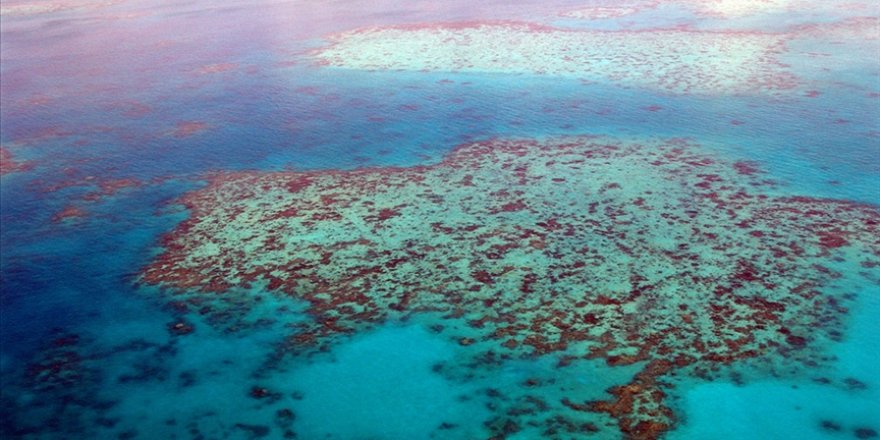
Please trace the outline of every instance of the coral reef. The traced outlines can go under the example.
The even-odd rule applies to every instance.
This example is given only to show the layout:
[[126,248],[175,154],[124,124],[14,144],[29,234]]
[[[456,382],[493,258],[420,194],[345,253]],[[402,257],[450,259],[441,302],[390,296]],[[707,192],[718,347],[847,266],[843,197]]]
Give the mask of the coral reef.
[[[809,363],[820,362],[821,341],[837,339],[850,294],[831,287],[843,275],[834,269],[839,262],[860,262],[866,282],[876,283],[880,254],[880,213],[875,206],[817,198],[784,196],[755,163],[727,161],[707,153],[688,139],[622,139],[584,136],[542,139],[495,139],[459,146],[437,165],[402,168],[372,168],[347,171],[216,173],[207,187],[187,194],[181,201],[192,216],[163,238],[164,251],[142,272],[142,281],[180,291],[198,292],[203,309],[241,287],[261,288],[307,301],[314,321],[299,324],[285,349],[295,353],[326,348],[339,336],[364,330],[390,319],[418,315],[435,317],[436,329],[470,349],[483,350],[482,359],[558,356],[562,359],[603,359],[610,366],[640,366],[632,380],[609,389],[610,397],[602,401],[562,400],[566,412],[606,413],[617,420],[620,431],[633,438],[655,438],[675,424],[674,414],[664,402],[670,373],[698,375],[738,360],[772,355]],[[470,334],[454,323],[466,323]]]
[[789,89],[796,86],[797,80],[776,57],[782,53],[787,36],[783,34],[739,31],[700,31],[685,29],[669,29],[626,31],[573,30],[520,22],[468,22],[367,28],[330,36],[330,45],[313,52],[317,64],[352,69],[512,73],[522,73],[569,77],[592,81],[610,81],[626,85],[651,88],[671,93],[726,94],[762,93]]

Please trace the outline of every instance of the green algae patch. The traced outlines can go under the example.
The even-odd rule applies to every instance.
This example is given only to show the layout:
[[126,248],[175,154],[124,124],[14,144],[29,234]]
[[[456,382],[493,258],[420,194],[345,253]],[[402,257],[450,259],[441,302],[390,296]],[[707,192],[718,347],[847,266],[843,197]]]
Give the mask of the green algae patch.
[[[163,239],[164,251],[143,271],[142,281],[178,291],[187,290],[209,309],[212,300],[254,286],[307,302],[312,321],[296,323],[280,354],[327,349],[341,337],[415,316],[474,355],[460,367],[475,372],[517,359],[554,358],[559,369],[584,360],[604,361],[609,367],[637,367],[635,375],[609,388],[603,397],[583,399],[575,392],[521,413],[507,411],[488,428],[497,436],[533,429],[547,437],[599,431],[593,420],[612,419],[621,433],[632,438],[655,438],[675,426],[676,416],[665,402],[675,376],[709,377],[712,371],[742,359],[783,358],[795,366],[820,364],[827,341],[839,340],[852,290],[837,288],[840,264],[855,268],[861,284],[877,284],[880,261],[880,213],[875,206],[809,197],[785,197],[754,163],[723,161],[688,140],[625,139],[583,136],[541,139],[495,139],[459,146],[437,165],[406,168],[373,168],[344,171],[221,173],[211,176],[209,185],[182,197],[192,216]],[[526,387],[541,388],[540,380]]]

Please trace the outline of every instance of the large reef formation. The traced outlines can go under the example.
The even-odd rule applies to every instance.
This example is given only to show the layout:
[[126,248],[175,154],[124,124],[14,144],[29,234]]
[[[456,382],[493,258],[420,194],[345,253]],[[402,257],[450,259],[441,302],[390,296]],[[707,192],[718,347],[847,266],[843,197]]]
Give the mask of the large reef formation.
[[[418,24],[363,28],[327,36],[327,45],[310,52],[315,64],[329,67],[373,71],[417,71],[541,75],[577,79],[585,84],[606,83],[647,89],[673,95],[757,95],[790,96],[793,90],[803,91],[824,75],[814,69],[838,69],[844,57],[846,65],[875,70],[875,64],[864,64],[872,58],[848,55],[876,52],[880,34],[876,16],[857,16],[830,23],[795,26],[779,32],[744,30],[700,30],[685,26],[631,30],[605,30],[561,28],[536,23],[509,21],[483,21]],[[697,1],[683,0],[686,4],[708,8],[706,14],[723,16],[756,13],[761,6],[773,9],[785,7],[784,2]],[[629,15],[656,4],[639,6],[593,7],[563,12],[565,17],[602,18]],[[835,44],[836,51],[817,51],[803,47],[815,47],[815,41]]]
[[313,52],[317,64],[350,69],[473,72],[528,74],[568,77],[589,81],[609,81],[620,84],[655,89],[674,94],[693,93],[710,95],[764,93],[795,88],[797,80],[778,59],[789,36],[782,34],[740,31],[701,31],[686,29],[666,29],[627,31],[576,30],[523,22],[480,22],[446,23],[366,28],[330,36],[328,45]]
[[[563,399],[542,405],[547,436],[559,431],[553,422],[587,413],[610,415],[627,438],[656,438],[676,424],[667,399],[669,375],[699,375],[743,359],[782,358],[796,364],[821,362],[824,342],[839,339],[847,302],[853,292],[836,288],[843,264],[857,268],[853,276],[865,283],[877,283],[880,260],[880,212],[873,206],[837,200],[787,196],[752,163],[722,161],[688,139],[623,139],[583,136],[536,140],[496,139],[459,146],[437,165],[340,171],[214,174],[207,187],[185,195],[181,201],[192,215],[163,239],[164,251],[142,272],[142,280],[201,298],[200,306],[249,285],[307,301],[313,321],[300,324],[286,346],[291,352],[326,348],[340,336],[362,331],[389,320],[416,316],[433,318],[436,330],[466,346],[484,346],[483,359],[558,356],[560,368],[577,359],[599,359],[611,366],[630,366],[639,369],[629,382],[610,388],[606,400]],[[498,436],[521,429],[524,416],[511,415]],[[568,424],[569,430],[593,430],[595,426]]]

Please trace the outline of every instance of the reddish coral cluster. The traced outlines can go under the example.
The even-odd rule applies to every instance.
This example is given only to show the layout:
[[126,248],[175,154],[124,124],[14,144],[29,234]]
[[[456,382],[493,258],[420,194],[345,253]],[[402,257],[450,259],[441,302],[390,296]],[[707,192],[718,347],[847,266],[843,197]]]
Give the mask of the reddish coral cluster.
[[0,176],[8,174],[30,170],[34,165],[30,162],[19,162],[15,160],[11,152],[7,148],[0,147]]
[[100,201],[101,199],[115,195],[119,192],[126,189],[139,187],[143,184],[139,180],[131,178],[125,178],[121,179],[116,179],[104,180],[97,182],[98,190],[89,193],[83,196],[83,200],[90,201]]
[[85,217],[87,216],[87,212],[81,208],[74,206],[69,205],[64,208],[60,211],[53,215],[52,220],[55,223],[59,223],[64,221],[69,220]]
[[[84,178],[72,178],[50,184],[34,183],[44,192],[49,193],[76,187],[95,187],[95,190],[86,193],[75,203],[66,205],[52,216],[52,222],[59,223],[69,220],[83,218],[89,215],[89,204],[101,202],[108,197],[112,197],[125,190],[141,187],[144,183],[139,180],[131,178],[99,180],[93,176],[88,176]],[[71,174],[76,174],[76,170],[71,168]]]
[[79,336],[74,334],[58,334],[42,352],[39,360],[29,365],[27,371],[28,379],[34,383],[35,389],[41,390],[65,388],[77,384],[82,378],[81,357],[78,351]]
[[620,430],[633,438],[655,438],[674,424],[673,414],[664,403],[667,390],[660,378],[670,374],[700,374],[738,360],[776,355],[813,361],[820,334],[835,338],[848,296],[834,287],[841,277],[840,264],[861,268],[860,282],[876,282],[880,254],[880,212],[873,206],[843,201],[768,195],[776,189],[754,163],[725,161],[709,155],[689,141],[570,137],[541,140],[493,140],[460,146],[438,165],[337,171],[217,174],[206,188],[187,194],[182,201],[193,215],[163,239],[164,252],[142,272],[144,282],[192,292],[202,308],[221,307],[209,299],[234,287],[260,287],[307,301],[314,321],[300,325],[288,344],[290,352],[328,347],[336,337],[417,313],[438,317],[436,327],[469,349],[486,350],[480,358],[559,355],[561,368],[573,359],[604,359],[609,366],[643,365],[630,382],[611,388],[609,401],[564,401],[561,411],[603,413],[616,419]]
[[208,124],[204,122],[200,121],[183,121],[178,123],[172,133],[173,136],[179,138],[183,138],[195,135],[200,133],[204,131],[208,128]]

